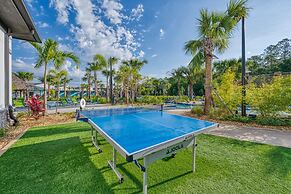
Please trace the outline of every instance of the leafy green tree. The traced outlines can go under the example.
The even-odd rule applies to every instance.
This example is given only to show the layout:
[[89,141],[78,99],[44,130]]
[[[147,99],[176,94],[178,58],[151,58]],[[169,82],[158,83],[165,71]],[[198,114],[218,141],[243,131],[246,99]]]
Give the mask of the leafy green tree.
[[110,100],[112,104],[114,103],[113,100],[113,78],[115,71],[113,68],[114,65],[117,64],[118,60],[118,58],[114,57],[109,57],[109,59],[107,61],[109,68],[109,81],[110,93],[109,91],[110,95]]
[[30,72],[17,72],[14,74],[22,80],[25,81],[32,81],[34,77],[34,74]]
[[36,49],[38,56],[38,58],[36,62],[35,68],[39,68],[43,66],[44,66],[43,85],[44,83],[44,103],[43,103],[45,110],[45,114],[47,107],[46,108],[47,103],[47,83],[48,65],[52,63],[57,70],[63,66],[66,59],[70,59],[76,63],[79,64],[79,58],[77,57],[72,53],[59,50],[57,42],[51,39],[47,39],[44,43],[40,44],[41,43],[30,42],[31,45]]
[[290,106],[291,98],[291,75],[287,75],[289,76],[274,76],[272,81],[269,83],[265,83],[259,86],[254,83],[252,83],[248,85],[247,102],[250,106],[255,108],[260,115],[260,116],[265,117],[274,117],[279,115],[280,111],[289,111],[288,107]]
[[210,12],[206,9],[202,9],[200,12],[200,17],[198,21],[199,38],[195,40],[191,40],[185,43],[185,48],[186,52],[190,53],[194,56],[198,54],[204,56],[205,66],[205,100],[204,113],[207,114],[209,113],[212,102],[212,63],[215,51],[221,53],[225,51],[228,47],[231,34],[233,30],[242,17],[247,17],[249,9],[246,6],[247,0],[239,0],[235,2],[230,0],[226,12],[221,13],[219,12]]
[[131,59],[126,61],[121,62],[124,63],[122,64],[128,66],[130,71],[129,81],[129,87],[131,95],[131,99],[134,100],[136,100],[136,96],[138,88],[138,83],[141,79],[142,77],[140,73],[141,68],[148,62],[145,60],[141,60],[134,58],[135,59]]
[[57,106],[59,101],[60,95],[60,87],[63,79],[67,77],[68,76],[68,72],[65,70],[59,70],[51,69],[49,72],[50,75],[52,76],[53,82],[57,91],[56,96],[57,100],[56,107],[56,114],[57,112]]
[[193,57],[193,58],[190,62],[186,67],[182,67],[182,71],[184,75],[185,76],[186,76],[188,81],[189,87],[189,93],[188,95],[190,100],[194,99],[193,98],[193,86],[195,82],[202,78],[202,66],[203,62],[202,60],[202,56],[198,55],[197,55]]
[[64,96],[66,99],[67,95],[67,88],[68,84],[74,79],[69,78],[68,75],[66,75],[62,78],[61,83],[63,86]]
[[122,89],[121,93],[122,92],[124,93],[126,104],[129,104],[129,90],[130,84],[131,70],[129,66],[125,64],[122,64],[119,68],[118,73],[117,71],[116,82],[122,85]]
[[177,84],[177,92],[178,96],[181,96],[182,94],[181,83],[184,77],[183,74],[184,76],[184,71],[183,67],[178,67],[180,68],[174,69],[172,70],[171,74],[172,78]]
[[102,71],[102,69],[104,69],[107,65],[107,63],[105,57],[100,54],[97,54],[95,55],[93,61],[94,59],[93,63],[90,64],[90,68],[92,72],[93,71],[94,78],[94,82],[95,96],[97,97],[99,95],[98,90],[98,84],[97,73],[98,71]]
[[86,72],[82,79],[83,81],[87,81],[87,95],[88,99],[91,99],[91,87],[93,78],[94,78],[91,73],[91,69],[90,68],[86,68]]
[[214,62],[213,65],[213,72],[214,70],[213,78],[217,81],[219,82],[221,80],[221,76],[227,71],[230,70],[235,73],[235,78],[238,80],[242,79],[241,78],[241,60],[239,59],[225,59],[227,60],[218,61]]

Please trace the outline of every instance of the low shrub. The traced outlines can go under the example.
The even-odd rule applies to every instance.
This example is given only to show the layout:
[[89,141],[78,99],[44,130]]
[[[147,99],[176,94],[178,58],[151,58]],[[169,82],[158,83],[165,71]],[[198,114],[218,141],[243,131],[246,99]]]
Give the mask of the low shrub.
[[188,102],[189,100],[190,99],[186,96],[153,96],[145,95],[147,96],[142,96],[137,99],[138,104],[139,103],[152,104],[159,104],[164,103],[169,101],[178,102]]
[[4,128],[0,128],[0,137],[3,137],[5,134],[5,129]]
[[209,113],[209,117],[215,119],[223,119],[225,117],[230,116],[230,114],[226,109],[222,108],[211,108],[211,109]]
[[220,119],[224,120],[246,123],[255,123],[260,125],[273,126],[291,126],[291,121],[287,119],[283,119],[274,117],[268,117],[270,118],[262,117],[252,118],[248,117],[244,117],[237,115],[233,115],[229,116],[226,116]]
[[14,99],[13,102],[14,107],[19,108],[26,106],[25,105],[25,103],[23,98],[18,98],[20,99]]
[[194,114],[198,116],[202,116],[204,112],[202,107],[195,107],[191,109],[191,112]]
[[228,115],[230,116],[225,116],[222,118],[223,120],[232,121],[245,123],[249,123],[255,121],[255,119],[248,117],[244,117],[237,115]]
[[262,125],[278,126],[291,126],[291,121],[286,119],[274,118],[259,117],[256,119],[256,123]]
[[97,103],[100,104],[106,104],[107,101],[105,97],[97,97],[96,100]]

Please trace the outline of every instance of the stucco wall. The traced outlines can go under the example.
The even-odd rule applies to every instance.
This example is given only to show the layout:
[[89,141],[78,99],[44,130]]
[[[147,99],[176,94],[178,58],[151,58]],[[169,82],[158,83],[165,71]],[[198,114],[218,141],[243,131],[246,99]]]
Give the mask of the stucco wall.
[[2,29],[0,25],[0,109],[5,107],[5,36],[6,36],[3,29]]
[[0,109],[0,128],[5,128],[5,127],[7,123],[7,113],[6,109]]

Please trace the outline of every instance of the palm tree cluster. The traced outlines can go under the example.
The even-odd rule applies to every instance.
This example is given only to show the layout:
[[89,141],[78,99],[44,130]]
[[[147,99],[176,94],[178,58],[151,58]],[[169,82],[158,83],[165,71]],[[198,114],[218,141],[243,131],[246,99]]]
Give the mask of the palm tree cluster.
[[[56,86],[60,86],[60,79],[63,79],[63,77],[59,75],[63,73],[60,73],[65,71],[61,69],[67,59],[70,59],[77,64],[81,63],[80,62],[79,58],[72,53],[70,52],[66,52],[59,49],[58,42],[55,42],[57,41],[51,39],[47,39],[44,43],[40,44],[41,43],[30,42],[32,46],[36,49],[38,56],[35,67],[36,68],[44,67],[43,80],[43,88],[44,92],[43,94],[44,102],[43,104],[46,111],[47,102],[48,90],[50,89],[47,89],[48,83],[52,83],[50,82],[56,83],[55,81],[58,80]],[[50,71],[50,66],[53,66],[55,70],[54,71]],[[49,71],[50,72],[54,75],[52,76],[48,76]],[[58,78],[53,77],[58,75]],[[66,81],[70,80],[66,78]],[[57,79],[60,78],[59,80]]]
[[[107,60],[102,54],[96,54],[93,58],[93,62],[87,64],[85,76],[81,79],[86,82],[87,93],[87,97],[91,100],[91,88],[94,84],[95,97],[100,96],[101,89],[98,78],[98,72],[101,72],[105,79],[106,84],[105,88],[106,100],[108,102],[114,103],[113,97],[116,96],[120,98],[124,97],[127,104],[129,103],[129,98],[132,101],[136,100],[139,83],[142,79],[140,72],[141,68],[148,62],[145,60],[140,60],[135,58],[133,59],[122,61],[120,66],[117,71],[113,67],[118,63],[119,59],[115,57],[109,57]],[[119,90],[118,94],[114,94],[114,90]]]
[[249,10],[246,5],[247,0],[240,0],[236,1],[230,1],[225,12],[210,11],[206,9],[202,9],[200,12],[200,17],[198,20],[198,24],[199,38],[186,42],[185,47],[185,52],[190,53],[194,56],[192,57],[202,56],[203,60],[205,64],[205,82],[204,86],[205,94],[205,100],[204,113],[208,114],[212,105],[212,66],[213,60],[216,56],[214,54],[215,52],[222,53],[228,48],[231,35],[234,29],[238,23],[242,18],[247,17]]

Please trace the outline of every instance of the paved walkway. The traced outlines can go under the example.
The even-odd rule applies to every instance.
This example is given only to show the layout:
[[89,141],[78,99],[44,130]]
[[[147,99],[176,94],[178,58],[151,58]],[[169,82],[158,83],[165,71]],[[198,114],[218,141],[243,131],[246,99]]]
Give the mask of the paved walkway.
[[[212,129],[205,133],[213,135],[220,136],[242,140],[254,142],[261,143],[278,146],[287,147],[291,148],[291,130],[283,130],[268,128],[262,128],[247,126],[243,126],[224,124],[219,124],[221,125],[217,128]],[[169,111],[170,113],[175,114],[184,114],[186,110],[172,110],[174,111]]]
[[291,148],[291,131],[285,131],[276,129],[262,128],[241,126],[231,125],[220,124],[220,126],[207,132],[209,134],[226,137],[255,142],[273,145],[278,146],[288,147]]

